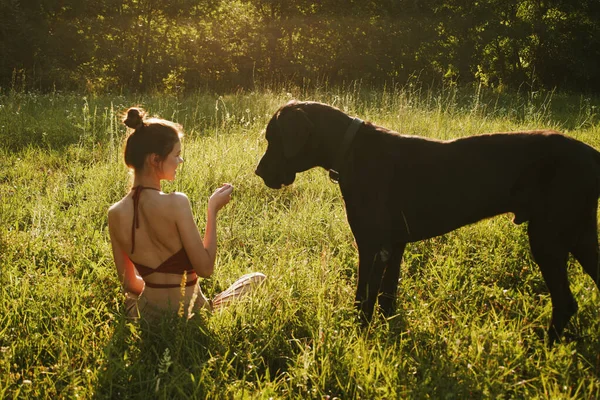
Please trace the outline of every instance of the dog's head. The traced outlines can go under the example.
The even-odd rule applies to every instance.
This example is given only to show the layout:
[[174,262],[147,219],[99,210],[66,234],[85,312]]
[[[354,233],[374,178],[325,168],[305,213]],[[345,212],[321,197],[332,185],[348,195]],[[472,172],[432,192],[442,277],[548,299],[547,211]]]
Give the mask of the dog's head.
[[309,117],[307,110],[307,104],[292,101],[279,109],[268,123],[265,136],[268,143],[266,151],[259,163],[255,172],[260,176],[268,187],[278,189],[294,182],[296,173],[304,171],[316,166],[314,143],[311,139],[314,132],[314,126]]

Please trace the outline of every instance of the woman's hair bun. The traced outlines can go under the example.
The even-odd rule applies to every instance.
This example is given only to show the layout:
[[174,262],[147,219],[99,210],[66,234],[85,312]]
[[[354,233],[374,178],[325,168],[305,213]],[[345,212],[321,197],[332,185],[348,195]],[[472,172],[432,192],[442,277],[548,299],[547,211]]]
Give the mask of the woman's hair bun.
[[126,118],[123,121],[124,124],[130,128],[136,129],[142,125],[144,116],[145,116],[145,112],[142,108],[132,107],[127,110]]

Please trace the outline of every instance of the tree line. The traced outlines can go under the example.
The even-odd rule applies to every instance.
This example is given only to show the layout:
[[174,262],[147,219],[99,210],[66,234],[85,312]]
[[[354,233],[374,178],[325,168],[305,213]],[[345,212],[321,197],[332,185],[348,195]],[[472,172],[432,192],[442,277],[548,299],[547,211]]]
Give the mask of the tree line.
[[456,83],[476,82],[494,88],[518,88],[524,85],[578,91],[600,92],[600,0],[392,0],[169,0],[0,0],[0,90],[86,90],[98,92],[123,91],[164,91],[179,92],[202,89],[224,90],[251,89],[265,82],[326,82],[332,84],[357,80],[376,83],[390,82],[405,83],[412,79]]

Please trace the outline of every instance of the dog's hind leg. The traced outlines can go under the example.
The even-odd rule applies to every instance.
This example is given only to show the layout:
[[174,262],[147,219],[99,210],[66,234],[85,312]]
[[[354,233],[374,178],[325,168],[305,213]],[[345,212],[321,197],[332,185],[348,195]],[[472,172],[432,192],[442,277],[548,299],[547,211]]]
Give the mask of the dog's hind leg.
[[587,218],[582,223],[580,231],[573,244],[570,249],[572,254],[586,272],[594,281],[597,287],[600,289],[600,275],[599,252],[597,230],[597,212],[596,207],[593,207],[588,214]]
[[534,259],[539,266],[543,277],[550,293],[552,305],[552,318],[548,330],[549,346],[559,339],[564,329],[572,316],[577,310],[577,304],[573,296],[569,286],[567,271],[567,267],[568,251],[556,231],[552,229],[551,224],[532,219],[529,223],[528,232],[531,249]]
[[382,312],[384,316],[389,317],[394,313],[397,294],[398,283],[400,274],[402,257],[407,243],[397,243],[392,248],[390,257],[386,264],[381,283],[380,290],[381,293],[378,300]]

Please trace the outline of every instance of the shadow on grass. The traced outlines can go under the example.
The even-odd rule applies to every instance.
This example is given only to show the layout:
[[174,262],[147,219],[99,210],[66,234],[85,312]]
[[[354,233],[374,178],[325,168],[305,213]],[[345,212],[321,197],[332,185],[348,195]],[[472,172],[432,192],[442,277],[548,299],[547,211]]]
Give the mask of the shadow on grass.
[[[548,348],[547,327],[531,324],[522,328],[521,332],[489,332],[489,335],[473,334],[469,328],[437,333],[425,327],[412,327],[407,314],[399,306],[398,314],[386,320],[381,318],[370,327],[381,332],[370,333],[403,354],[403,358],[408,360],[399,371],[401,382],[412,387],[411,397],[454,398],[469,398],[510,397],[525,398],[538,389],[533,385],[528,388],[526,382],[551,382],[569,391],[574,396],[593,390],[593,381],[600,377],[600,335],[594,335],[600,322],[587,320],[588,313],[584,313],[580,318],[574,318],[565,330],[560,342]],[[552,371],[560,371],[559,375],[554,376]],[[589,380],[581,382],[584,375]]]
[[207,329],[204,316],[197,316],[189,320],[176,317],[166,317],[156,324],[151,325],[144,321],[132,321],[120,314],[115,322],[114,335],[105,349],[103,364],[99,369],[95,398],[101,399],[124,398],[205,398],[208,393],[213,393],[219,378],[203,376],[207,372],[206,365],[220,362],[217,354],[222,353],[219,343]]

